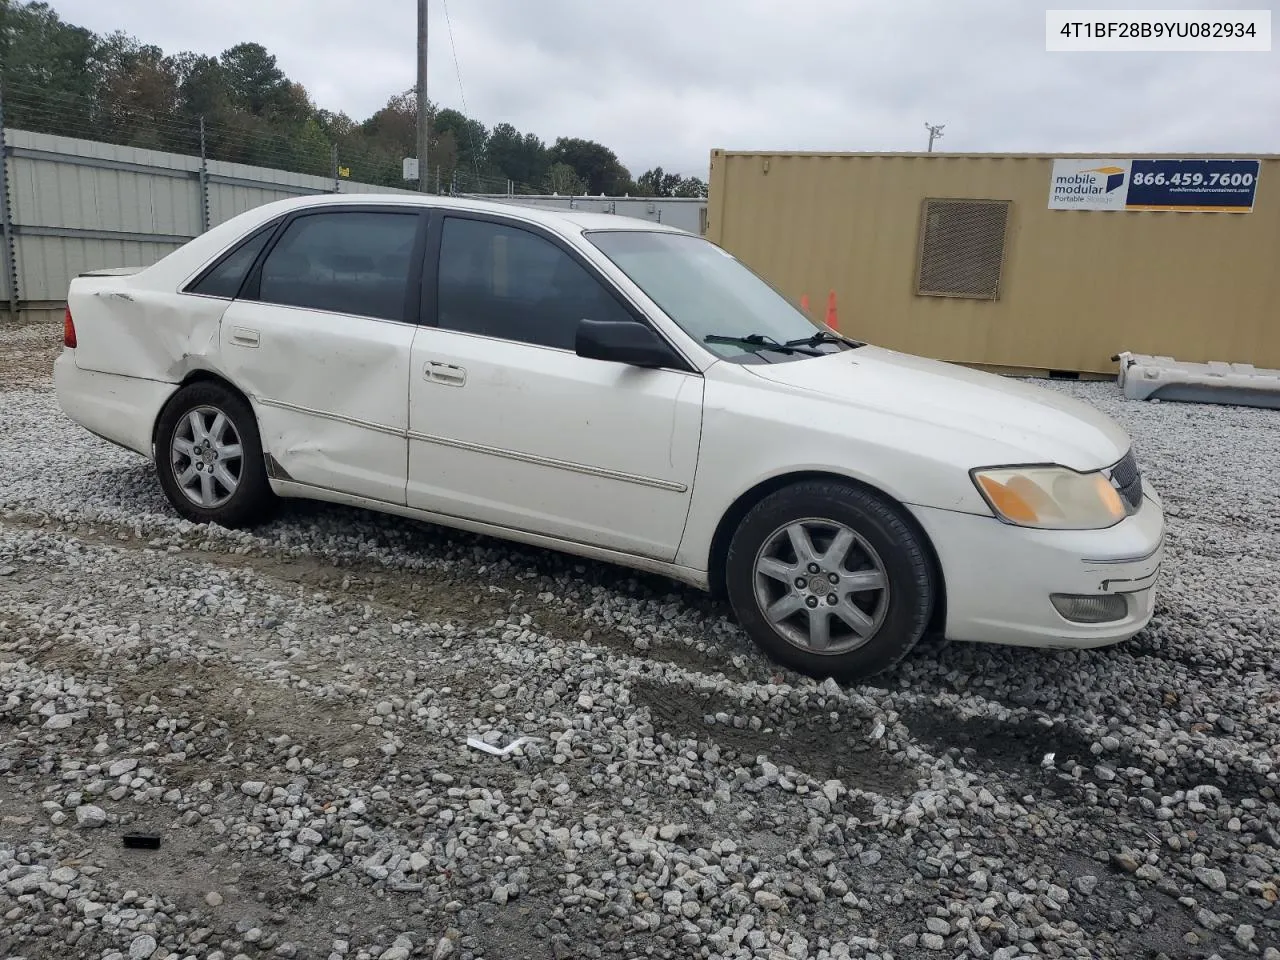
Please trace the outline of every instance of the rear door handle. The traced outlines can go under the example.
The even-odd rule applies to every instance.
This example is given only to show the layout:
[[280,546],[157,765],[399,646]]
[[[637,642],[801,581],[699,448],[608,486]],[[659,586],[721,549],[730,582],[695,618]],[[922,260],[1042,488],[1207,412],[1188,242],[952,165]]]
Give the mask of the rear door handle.
[[256,348],[260,343],[260,336],[259,331],[252,329],[238,326],[232,327],[230,339],[231,344],[240,346]]
[[466,378],[466,373],[465,369],[457,365],[434,361],[428,361],[424,368],[424,376],[428,381],[454,386],[461,386],[465,384]]

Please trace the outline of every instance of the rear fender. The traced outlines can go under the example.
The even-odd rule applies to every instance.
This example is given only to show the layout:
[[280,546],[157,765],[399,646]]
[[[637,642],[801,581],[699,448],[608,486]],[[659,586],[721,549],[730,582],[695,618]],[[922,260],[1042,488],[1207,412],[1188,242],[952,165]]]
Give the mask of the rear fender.
[[209,367],[217,354],[220,319],[231,301],[208,297],[152,290],[132,282],[133,276],[90,275],[74,278],[68,292],[68,303],[76,329],[77,346],[74,352],[76,366],[87,371],[173,383],[180,382],[190,371]]

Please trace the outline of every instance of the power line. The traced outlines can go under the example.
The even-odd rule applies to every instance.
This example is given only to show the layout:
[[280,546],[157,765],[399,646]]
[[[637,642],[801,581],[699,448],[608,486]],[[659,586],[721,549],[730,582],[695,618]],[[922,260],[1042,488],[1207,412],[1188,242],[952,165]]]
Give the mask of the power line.
[[442,1],[459,87],[463,110],[463,115],[466,123],[476,177],[479,179],[478,153],[475,145],[474,122],[470,116],[466,101],[465,94],[448,7],[447,0]]

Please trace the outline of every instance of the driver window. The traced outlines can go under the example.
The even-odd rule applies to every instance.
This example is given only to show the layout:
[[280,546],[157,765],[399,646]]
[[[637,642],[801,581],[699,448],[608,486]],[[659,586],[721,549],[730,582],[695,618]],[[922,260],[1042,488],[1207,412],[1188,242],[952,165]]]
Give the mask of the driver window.
[[586,269],[552,242],[515,226],[447,216],[444,220],[438,274],[438,326],[445,329],[569,350],[573,349],[579,320],[634,320],[629,311]]

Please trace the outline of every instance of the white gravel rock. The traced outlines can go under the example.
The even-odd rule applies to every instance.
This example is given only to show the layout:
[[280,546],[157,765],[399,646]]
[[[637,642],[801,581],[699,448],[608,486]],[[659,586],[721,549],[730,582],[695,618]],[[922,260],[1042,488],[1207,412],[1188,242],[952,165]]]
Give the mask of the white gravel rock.
[[92,829],[99,828],[105,825],[107,821],[107,814],[101,807],[90,804],[77,806],[75,812],[77,824],[84,829]]
[[[48,391],[0,387],[0,569],[14,568],[0,583],[0,817],[0,928],[30,956],[130,956],[139,941],[174,958],[451,956],[611,956],[916,960],[927,956],[1099,958],[1142,956],[1158,928],[1163,952],[1279,957],[1275,877],[1280,874],[1280,715],[1272,708],[1280,615],[1280,416],[1271,411],[1123,402],[1110,384],[1052,382],[1046,388],[1089,399],[1131,429],[1145,473],[1166,497],[1169,553],[1152,627],[1112,649],[1056,652],[957,644],[922,647],[889,676],[859,686],[814,682],[772,665],[702,596],[648,576],[374,514],[291,502],[267,525],[237,532],[177,520],[144,461],[69,426]],[[161,851],[121,850],[117,831],[74,829],[109,819],[124,831],[160,832]],[[522,736],[538,738],[504,758],[467,748],[472,735],[500,747]],[[190,890],[159,868],[175,862],[200,864]]]

